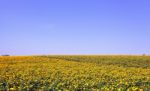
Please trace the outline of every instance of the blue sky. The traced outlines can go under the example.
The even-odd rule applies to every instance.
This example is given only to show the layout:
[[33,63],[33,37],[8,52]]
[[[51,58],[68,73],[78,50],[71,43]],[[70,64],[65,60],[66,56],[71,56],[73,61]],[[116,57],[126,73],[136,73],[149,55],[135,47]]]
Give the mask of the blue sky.
[[142,53],[150,54],[150,0],[0,0],[0,54],[21,55],[32,55],[55,54],[144,54]]

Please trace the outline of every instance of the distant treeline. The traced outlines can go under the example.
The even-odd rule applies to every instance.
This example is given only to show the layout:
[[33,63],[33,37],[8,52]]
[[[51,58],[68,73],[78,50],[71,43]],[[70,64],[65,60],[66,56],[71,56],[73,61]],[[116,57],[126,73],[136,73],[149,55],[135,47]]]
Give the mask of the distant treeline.
[[0,56],[11,56],[7,54],[3,55]]

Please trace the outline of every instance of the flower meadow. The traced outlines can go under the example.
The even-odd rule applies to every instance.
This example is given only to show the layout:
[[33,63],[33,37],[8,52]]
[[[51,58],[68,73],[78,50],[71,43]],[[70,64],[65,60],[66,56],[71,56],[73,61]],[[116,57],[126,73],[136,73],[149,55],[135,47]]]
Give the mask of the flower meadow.
[[69,55],[61,56],[55,55],[57,56],[10,56],[6,57],[2,56],[0,58],[0,91],[150,91],[150,56],[116,56],[108,56],[102,55],[104,56],[88,55],[87,56],[79,55],[73,56]]

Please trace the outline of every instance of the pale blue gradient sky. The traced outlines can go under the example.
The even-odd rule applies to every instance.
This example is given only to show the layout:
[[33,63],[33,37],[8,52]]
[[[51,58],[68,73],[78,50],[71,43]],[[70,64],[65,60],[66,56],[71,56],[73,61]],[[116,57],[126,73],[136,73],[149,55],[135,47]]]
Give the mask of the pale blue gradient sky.
[[144,54],[142,53],[150,54],[150,0],[0,0],[0,54],[21,55],[31,55],[54,54]]

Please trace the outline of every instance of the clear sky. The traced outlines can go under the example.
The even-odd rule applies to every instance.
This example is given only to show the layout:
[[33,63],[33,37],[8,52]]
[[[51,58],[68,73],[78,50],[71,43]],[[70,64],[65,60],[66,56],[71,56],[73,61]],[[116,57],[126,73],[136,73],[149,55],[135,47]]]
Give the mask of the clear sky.
[[150,54],[150,0],[0,0],[0,54],[21,55],[60,54],[144,54],[142,53]]

